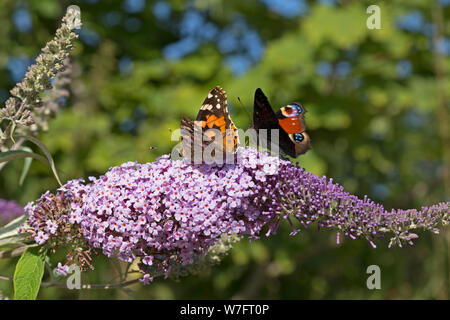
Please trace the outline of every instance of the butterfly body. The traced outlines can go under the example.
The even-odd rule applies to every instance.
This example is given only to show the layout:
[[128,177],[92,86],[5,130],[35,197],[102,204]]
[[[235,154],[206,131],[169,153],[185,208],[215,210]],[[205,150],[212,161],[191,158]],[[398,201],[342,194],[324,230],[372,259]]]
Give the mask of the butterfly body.
[[198,113],[195,122],[187,117],[182,118],[180,127],[182,130],[183,144],[183,149],[191,149],[191,159],[195,158],[194,152],[199,151],[203,153],[204,149],[213,143],[214,149],[210,155],[215,156],[217,151],[224,156],[235,153],[239,144],[239,139],[236,127],[230,117],[227,105],[227,94],[221,87],[217,86],[209,92],[202,105]]
[[310,140],[309,136],[306,132],[306,126],[304,118],[306,110],[300,103],[291,103],[281,108],[276,112],[274,112],[267,98],[259,87],[255,92],[254,107],[253,122],[259,138],[259,129],[267,129],[268,133],[266,146],[270,148],[273,139],[270,130],[278,130],[278,141],[273,142],[278,145],[281,152],[294,158],[307,152],[310,148]]

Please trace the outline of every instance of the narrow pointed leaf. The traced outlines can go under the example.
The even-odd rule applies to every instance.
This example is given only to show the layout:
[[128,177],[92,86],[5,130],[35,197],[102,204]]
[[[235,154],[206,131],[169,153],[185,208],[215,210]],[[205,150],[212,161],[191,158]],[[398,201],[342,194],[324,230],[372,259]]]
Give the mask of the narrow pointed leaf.
[[21,225],[25,223],[27,219],[27,215],[25,214],[20,216],[1,228],[0,229],[0,249],[2,250],[11,249],[16,247],[23,246],[27,242],[26,240],[27,234],[18,234],[18,231]]
[[17,234],[18,231],[20,226],[25,223],[29,215],[25,214],[13,220],[6,225],[0,228],[0,240]]
[[58,182],[61,187],[62,185],[62,184],[60,180],[55,166],[54,161],[48,149],[47,148],[41,141],[34,137],[30,136],[24,136],[22,137],[32,142],[38,146],[42,151],[46,157],[51,168],[55,177]]
[[[21,175],[19,181],[19,186],[22,186],[25,179],[29,171],[33,158],[29,157],[28,157],[24,159],[24,166],[23,166]],[[24,146],[23,150],[30,152],[32,152],[31,148],[25,147]]]
[[23,158],[33,158],[41,161],[47,164],[48,164],[48,162],[46,158],[38,154],[32,152],[28,152],[23,150],[10,150],[12,151],[8,151],[0,153],[0,163]]

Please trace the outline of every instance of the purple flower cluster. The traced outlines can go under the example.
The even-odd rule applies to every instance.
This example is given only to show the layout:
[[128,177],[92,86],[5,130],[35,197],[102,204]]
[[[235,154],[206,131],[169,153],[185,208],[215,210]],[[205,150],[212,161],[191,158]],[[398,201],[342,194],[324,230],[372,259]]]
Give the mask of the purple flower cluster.
[[69,220],[80,224],[83,229],[85,238],[92,247],[101,248],[103,253],[110,257],[117,253],[120,260],[131,262],[139,256],[144,265],[158,264],[164,267],[172,257],[180,260],[184,264],[192,262],[193,253],[205,250],[211,246],[222,233],[243,233],[247,228],[258,229],[266,222],[258,219],[259,211],[255,204],[255,197],[265,192],[264,185],[258,184],[254,173],[245,166],[228,165],[219,169],[217,166],[193,166],[182,161],[172,161],[165,156],[152,163],[142,164],[130,162],[114,168],[98,179],[90,178],[89,190],[83,194],[83,203],[73,205]]
[[142,281],[146,283],[151,281],[154,269],[169,275],[172,262],[183,264],[192,263],[193,257],[203,254],[224,234],[247,234],[254,238],[258,237],[263,227],[267,227],[266,236],[276,232],[280,221],[286,220],[292,225],[294,235],[298,230],[294,225],[293,218],[305,227],[316,221],[320,227],[332,228],[351,238],[367,238],[374,247],[373,241],[387,233],[392,233],[391,244],[399,244],[417,237],[411,230],[419,228],[435,231],[439,224],[448,222],[450,209],[448,202],[420,210],[397,210],[387,211],[367,198],[361,199],[347,193],[341,187],[325,177],[320,178],[292,164],[287,160],[261,153],[251,148],[239,148],[237,154],[237,164],[215,165],[192,165],[179,160],[170,160],[168,156],[162,156],[153,163],[141,164],[131,162],[112,168],[104,175],[98,178],[91,177],[89,185],[75,179],[59,189],[56,196],[46,193],[37,202],[28,204],[26,210],[30,216],[28,222],[30,229],[24,231],[30,232],[37,243],[58,245],[57,239],[66,235],[84,242],[89,249],[99,250],[109,257],[115,256],[130,263],[139,257],[141,270],[145,275]]
[[0,199],[0,224],[3,224],[23,214],[24,214],[24,208],[18,204],[13,200],[10,200]]
[[386,233],[391,235],[389,247],[395,244],[402,248],[403,241],[412,245],[412,239],[419,237],[411,230],[428,230],[439,234],[438,226],[449,224],[450,216],[450,203],[441,203],[428,207],[422,207],[420,211],[413,209],[406,210],[398,209],[387,210],[380,204],[374,202],[366,196],[361,199],[344,191],[343,187],[324,177],[320,178],[294,165],[287,165],[279,173],[279,179],[284,182],[279,184],[279,197],[282,208],[282,217],[287,219],[293,228],[293,235],[297,232],[291,220],[293,216],[301,225],[306,226],[317,220],[319,228],[332,228],[338,231],[337,242],[340,243],[340,233],[353,239],[360,238],[366,238],[375,249],[374,239],[384,239]]
[[[269,195],[276,183],[276,177],[265,172],[276,171],[273,167],[278,158],[261,156],[257,152],[241,149],[240,165],[202,165],[194,166],[180,160],[172,161],[166,156],[161,157],[153,163],[141,164],[129,162],[110,169],[105,175],[99,178],[89,177],[90,183],[85,185],[81,180],[71,181],[58,190],[62,197],[69,199],[70,207],[66,215],[57,214],[57,221],[54,215],[44,215],[43,204],[48,202],[49,194],[45,194],[36,204],[31,203],[25,208],[30,215],[28,223],[31,227],[35,241],[43,245],[57,233],[58,225],[68,223],[79,226],[89,247],[99,249],[109,257],[116,256],[121,260],[131,262],[140,257],[143,270],[155,266],[167,273],[170,271],[169,265],[173,260],[183,264],[192,263],[194,255],[204,253],[223,234],[259,233],[260,229],[276,214],[277,204],[271,200]],[[273,184],[268,183],[267,179],[273,180]]]

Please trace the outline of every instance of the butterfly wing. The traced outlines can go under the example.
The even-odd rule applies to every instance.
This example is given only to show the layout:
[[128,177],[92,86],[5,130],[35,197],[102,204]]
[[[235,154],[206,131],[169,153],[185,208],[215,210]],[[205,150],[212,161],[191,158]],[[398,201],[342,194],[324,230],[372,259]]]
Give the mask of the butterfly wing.
[[255,92],[254,102],[254,106],[253,121],[255,129],[275,129],[279,128],[278,120],[267,98],[259,87]]
[[197,115],[196,121],[203,123],[199,123],[202,128],[210,129],[213,128],[218,129],[222,131],[229,127],[232,122],[228,112],[227,103],[227,94],[221,87],[217,86],[211,90],[208,95],[205,99]]
[[294,102],[282,107],[275,113],[277,118],[280,125],[284,131],[289,134],[300,133],[306,131],[305,116],[306,110],[300,103]]
[[[217,86],[209,92],[202,105],[194,122],[185,116],[181,121],[180,129],[184,129],[183,141],[189,144],[193,153],[195,145],[201,143],[202,150],[211,143],[218,143],[218,144],[217,148],[223,150],[223,154],[230,153],[235,153],[239,144],[239,139],[237,129],[232,121],[228,111],[227,100],[227,94],[221,87]],[[193,135],[197,133],[202,133],[199,138],[207,141],[196,141]],[[205,134],[209,139],[202,139]],[[220,131],[220,137],[216,136]]]
[[267,98],[264,94],[262,90],[259,88],[255,91],[254,104],[253,122],[259,138],[261,138],[258,131],[261,129],[267,129],[267,147],[270,147],[271,143],[271,129],[278,129],[279,139],[279,147],[282,152],[292,157],[296,157],[295,145],[292,141],[287,133],[281,128],[279,124],[278,119],[269,102]]
[[306,109],[299,103],[295,102],[281,108],[275,113],[279,124],[283,130],[287,133],[290,139],[295,145],[295,157],[305,153],[311,148],[310,143],[310,138],[306,131],[305,117]]
[[202,151],[204,147],[208,146],[212,141],[203,141],[202,128],[195,124],[191,119],[187,117],[183,117],[181,120],[180,125],[182,140],[182,148],[180,153],[183,157],[190,153],[192,159],[194,159],[194,155],[197,150]]
[[239,139],[236,126],[234,124],[229,114],[227,100],[227,94],[221,87],[217,86],[211,90],[205,99],[197,116],[195,124],[201,127],[206,134],[212,138],[217,139],[219,138],[208,134],[207,131],[213,129],[220,131],[223,141],[224,153],[235,153],[239,144]]

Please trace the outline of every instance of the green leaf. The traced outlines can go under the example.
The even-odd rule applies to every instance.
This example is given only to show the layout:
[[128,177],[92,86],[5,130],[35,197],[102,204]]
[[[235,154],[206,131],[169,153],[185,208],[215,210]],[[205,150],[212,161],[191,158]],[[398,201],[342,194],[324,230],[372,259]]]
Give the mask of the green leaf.
[[30,247],[23,253],[16,266],[13,280],[14,286],[14,300],[35,300],[39,290],[44,271],[44,267],[45,253],[39,253],[40,247]]
[[20,246],[24,245],[25,243],[26,234],[18,235],[18,231],[21,225],[25,223],[27,219],[27,215],[25,214],[20,216],[1,228],[0,229],[0,249],[4,250],[5,249],[9,249]]
[[54,175],[60,186],[62,186],[62,184],[57,173],[53,158],[52,157],[48,149],[47,148],[41,141],[34,137],[30,136],[24,136],[22,137],[32,142],[38,146],[42,151],[45,155],[52,170]]
[[[33,158],[29,157],[28,157],[24,159],[24,164],[21,175],[19,181],[19,186],[22,186],[25,179],[28,173],[30,167],[33,160]],[[32,152],[31,148],[25,147],[24,146],[23,150],[30,152]]]
[[13,220],[4,226],[0,228],[0,240],[9,237],[13,235],[16,235],[20,226],[25,223],[28,217],[26,214],[23,215]]
[[13,150],[0,153],[0,163],[9,161],[17,159],[26,158],[21,177],[19,183],[21,185],[27,174],[32,161],[30,158],[36,159],[50,165],[53,173],[60,186],[62,186],[62,184],[57,173],[55,165],[52,157],[50,153],[43,143],[37,139],[33,137],[29,136],[22,137],[38,145],[45,155],[46,157],[40,155],[29,151],[25,151],[25,150],[32,150],[28,148],[23,148],[24,150]]
[[0,163],[5,162],[6,162],[17,159],[26,158],[33,158],[41,161],[47,164],[48,162],[46,158],[38,154],[32,152],[28,152],[23,150],[10,150],[12,151],[1,152],[0,155]]

